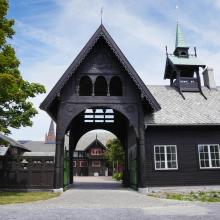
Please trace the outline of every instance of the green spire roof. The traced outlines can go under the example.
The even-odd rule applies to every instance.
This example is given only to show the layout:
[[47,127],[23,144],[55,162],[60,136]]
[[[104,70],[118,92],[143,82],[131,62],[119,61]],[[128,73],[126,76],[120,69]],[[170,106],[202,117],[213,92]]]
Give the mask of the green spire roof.
[[176,31],[176,45],[175,46],[176,48],[181,47],[179,48],[183,47],[186,47],[185,40],[184,41],[184,36],[181,29],[179,24],[177,22]]

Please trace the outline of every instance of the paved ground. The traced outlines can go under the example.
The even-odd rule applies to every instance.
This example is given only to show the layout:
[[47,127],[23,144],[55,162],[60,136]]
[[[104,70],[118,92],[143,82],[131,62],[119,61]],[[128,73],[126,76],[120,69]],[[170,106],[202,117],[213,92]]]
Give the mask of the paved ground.
[[179,202],[172,200],[165,200],[148,197],[130,189],[125,189],[121,187],[121,184],[113,181],[107,177],[78,177],[74,179],[75,183],[73,188],[65,192],[59,197],[45,201],[22,204],[8,205],[0,206],[0,220],[71,220],[83,219],[96,220],[115,220],[119,219],[134,220],[144,219],[155,220],[165,220],[170,219],[174,220],[178,219],[183,220],[187,219],[194,220],[208,220],[206,219],[216,220],[220,220],[220,203],[211,204],[196,202]]

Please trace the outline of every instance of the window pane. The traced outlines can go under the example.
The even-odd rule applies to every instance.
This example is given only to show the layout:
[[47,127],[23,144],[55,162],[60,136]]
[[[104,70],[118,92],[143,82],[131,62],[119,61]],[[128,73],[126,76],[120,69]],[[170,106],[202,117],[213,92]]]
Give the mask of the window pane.
[[204,157],[207,161],[209,158],[209,154],[208,153],[204,153]]
[[168,146],[167,149],[167,153],[170,154],[171,152],[171,147]]
[[204,146],[204,150],[203,151],[207,153],[208,153],[208,146]]
[[167,154],[167,161],[171,161],[172,159],[171,155],[172,156],[171,154]]
[[161,160],[164,161],[165,161],[165,154],[161,154]]
[[176,154],[172,154],[172,160],[176,160]]
[[200,153],[200,159],[203,160],[204,158],[204,154],[202,153]]
[[159,147],[155,147],[155,153],[158,154],[159,152]]
[[171,147],[172,153],[175,153],[176,152],[176,148],[173,146]]
[[215,157],[216,153],[211,153],[211,159],[215,159]]
[[170,162],[168,162],[167,165],[168,168],[172,168],[172,163]]
[[201,160],[200,165],[201,167],[205,167],[205,163],[204,160]]
[[161,162],[161,168],[165,168],[165,162]]
[[203,146],[199,146],[199,152],[203,152]]
[[160,162],[156,162],[156,167],[157,169],[162,168],[160,166]]
[[160,155],[158,154],[156,154],[156,161],[160,161]]
[[164,147],[160,147],[160,153],[163,154],[164,152]]
[[176,162],[172,162],[172,168],[177,168],[177,163]]
[[205,160],[205,167],[209,167],[209,160]]

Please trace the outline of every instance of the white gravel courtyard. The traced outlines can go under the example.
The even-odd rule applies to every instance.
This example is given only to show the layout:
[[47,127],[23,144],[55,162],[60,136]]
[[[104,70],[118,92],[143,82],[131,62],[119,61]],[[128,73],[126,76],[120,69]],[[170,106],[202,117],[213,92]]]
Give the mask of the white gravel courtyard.
[[74,177],[75,183],[72,188],[66,191],[59,197],[45,201],[41,201],[29,203],[21,204],[4,205],[0,206],[0,220],[49,220],[73,220],[78,219],[82,220],[87,219],[91,220],[122,219],[130,220],[139,219],[165,220],[168,219],[203,219],[213,219],[220,220],[220,203],[212,203],[214,204],[197,202],[183,202],[171,200],[160,199],[149,197],[127,188],[122,188],[121,184],[112,180],[111,177]]

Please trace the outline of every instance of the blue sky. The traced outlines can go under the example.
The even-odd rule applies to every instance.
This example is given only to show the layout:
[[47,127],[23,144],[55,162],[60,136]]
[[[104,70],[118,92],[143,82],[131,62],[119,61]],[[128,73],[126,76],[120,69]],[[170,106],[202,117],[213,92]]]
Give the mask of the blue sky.
[[[103,22],[108,31],[146,84],[168,84],[163,78],[165,63],[165,47],[167,44],[169,52],[173,51],[175,43],[176,9],[177,0],[110,0],[9,0],[10,6],[8,17],[16,20],[15,26],[16,34],[11,42],[16,50],[17,55],[21,62],[20,69],[24,79],[29,81],[42,83],[46,88],[48,93],[98,27],[100,24],[100,8],[104,7]],[[183,0],[179,0],[179,21],[185,36],[185,40],[188,46],[192,47],[196,46],[199,58],[206,64],[214,69],[215,77],[217,84],[220,85],[220,29],[219,23],[220,19],[220,0],[195,0],[191,1]],[[34,123],[33,127],[20,128],[19,130],[13,129],[11,136],[17,139],[43,140],[49,126],[50,120],[49,116],[44,112],[38,109],[39,113],[33,120]],[[37,108],[47,94],[43,94],[31,100]]]

